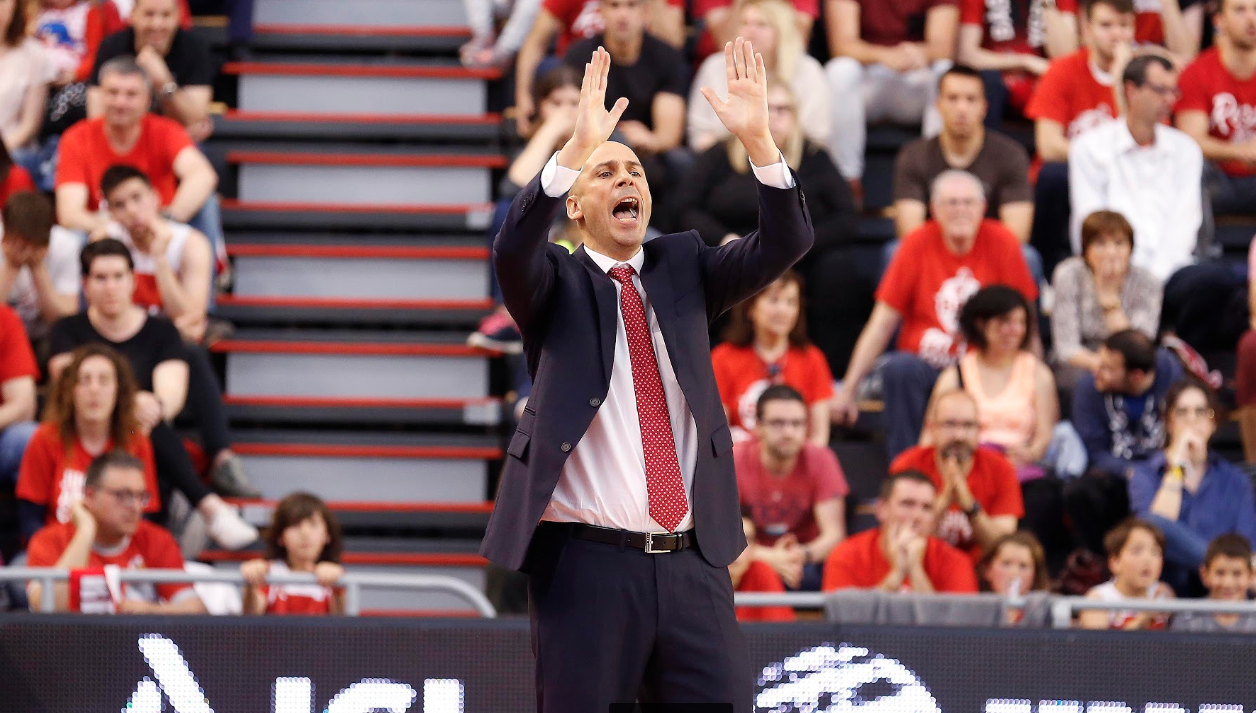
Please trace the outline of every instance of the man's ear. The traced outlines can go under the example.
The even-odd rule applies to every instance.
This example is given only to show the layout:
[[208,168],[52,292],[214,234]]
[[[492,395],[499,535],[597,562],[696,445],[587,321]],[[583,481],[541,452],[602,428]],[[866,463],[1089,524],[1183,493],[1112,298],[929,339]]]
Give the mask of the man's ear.
[[566,199],[565,204],[567,217],[571,220],[577,221],[583,218],[583,211],[580,206],[578,197],[569,194]]

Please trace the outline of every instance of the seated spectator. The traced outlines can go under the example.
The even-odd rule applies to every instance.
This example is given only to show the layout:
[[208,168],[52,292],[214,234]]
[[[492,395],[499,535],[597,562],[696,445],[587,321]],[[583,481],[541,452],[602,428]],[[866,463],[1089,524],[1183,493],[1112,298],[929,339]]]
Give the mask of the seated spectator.
[[71,522],[72,507],[83,498],[84,475],[93,458],[117,450],[127,452],[142,462],[149,497],[143,512],[156,513],[162,509],[151,442],[141,431],[136,414],[136,384],[129,365],[121,355],[106,345],[92,344],[75,349],[70,355],[71,360],[52,385],[42,424],[32,437],[24,457],[16,489],[21,536],[24,541],[45,525]]
[[[780,577],[767,562],[754,559],[756,534],[755,525],[749,516],[742,516],[743,528],[747,541],[751,543],[728,568],[735,592],[771,592],[782,593],[786,591]],[[793,608],[786,606],[737,606],[735,612],[738,622],[755,621],[794,621],[796,617]]]
[[1062,389],[1071,394],[1084,373],[1094,374],[1099,369],[1099,348],[1111,333],[1133,328],[1150,338],[1157,334],[1162,295],[1162,286],[1153,274],[1131,262],[1134,251],[1134,231],[1129,222],[1118,212],[1099,210],[1087,215],[1080,228],[1080,256],[1068,258],[1056,267],[1052,282],[1054,302],[1051,314],[1051,329],[1057,378]]
[[928,476],[915,471],[903,471],[886,477],[875,510],[880,527],[851,536],[835,548],[825,563],[822,591],[851,588],[874,589],[888,592],[941,593],[976,593],[977,584],[971,558],[930,534],[934,527],[936,488]]
[[4,142],[0,140],[0,205],[7,201],[9,197],[19,192],[26,191],[32,191],[36,189],[30,171],[14,162],[8,149],[4,146]]
[[928,218],[929,190],[934,180],[944,171],[954,169],[970,172],[982,181],[988,192],[986,217],[999,220],[1015,234],[1021,243],[1027,243],[1033,218],[1033,194],[1027,178],[1029,160],[1025,148],[1001,133],[986,130],[983,124],[988,107],[981,75],[969,67],[958,65],[947,70],[940,80],[937,99],[937,109],[941,118],[941,131],[936,137],[918,139],[902,147],[896,159],[894,173],[894,201],[896,233],[900,238],[919,227]]
[[850,491],[835,455],[828,447],[805,443],[807,414],[802,395],[788,386],[776,385],[762,392],[757,405],[756,440],[741,442],[734,447],[734,460],[742,509],[753,521],[757,535],[750,545],[754,558],[771,566],[790,589],[818,591],[821,583],[823,563],[834,547],[845,538],[845,497]]
[[1015,235],[997,221],[985,219],[985,199],[981,180],[963,171],[946,170],[935,179],[929,196],[934,217],[905,237],[882,278],[876,293],[876,305],[855,346],[843,381],[833,403],[835,423],[853,423],[857,417],[856,398],[860,381],[869,373],[900,325],[896,350],[887,355],[880,366],[885,407],[887,451],[892,458],[918,441],[930,391],[940,371],[955,362],[960,341],[958,312],[966,300],[986,284],[1007,284],[1019,290],[1028,300],[1036,300],[1038,292]]
[[[0,140],[10,153],[31,151],[42,127],[48,94],[48,85],[54,77],[54,69],[41,44],[27,35],[27,11],[29,3],[15,0],[0,9]],[[6,196],[0,194],[0,205]]]
[[994,449],[978,445],[979,425],[982,421],[976,401],[968,392],[952,388],[936,395],[927,429],[928,445],[915,446],[900,454],[890,465],[889,473],[920,472],[929,477],[939,494],[936,502],[939,514],[935,535],[954,547],[967,551],[974,564],[998,538],[1016,530],[1018,521],[1026,513],[1013,462]]
[[[206,520],[210,536],[229,549],[239,549],[256,540],[257,530],[243,521],[236,510],[204,486],[171,422],[182,411],[189,394],[189,371],[187,352],[173,323],[149,314],[130,299],[136,288],[130,251],[116,240],[105,239],[86,245],[80,256],[86,311],[60,320],[53,327],[51,337],[53,355],[49,365],[50,376],[55,379],[71,360],[70,351],[85,344],[106,344],[121,353],[129,362],[139,388],[134,409],[142,431],[149,436],[159,477],[181,492]],[[238,460],[232,457],[218,463],[211,478],[221,488],[243,478],[237,474]],[[201,408],[197,414],[202,427],[211,422]],[[224,417],[221,438],[226,440]],[[200,380],[196,392],[205,390]],[[214,450],[207,442],[206,452]]]
[[1168,351],[1157,351],[1150,338],[1133,328],[1112,333],[1098,351],[1098,365],[1093,375],[1084,374],[1078,384],[1073,399],[1072,421],[1085,446],[1090,468],[1084,476],[1066,481],[1064,489],[1064,504],[1077,540],[1096,554],[1102,546],[1103,533],[1129,514],[1128,485],[1137,465],[1155,455],[1162,448],[1164,435],[1163,404],[1171,386],[1182,377],[1182,367]]
[[[1247,538],[1237,534],[1231,533],[1217,536],[1208,545],[1199,573],[1210,600],[1221,602],[1247,602],[1249,591],[1253,584],[1252,548]],[[1216,614],[1186,612],[1175,615],[1170,628],[1174,630],[1198,632],[1217,632],[1256,633],[1256,614]]]
[[[105,20],[104,25],[104,31],[106,35],[112,34],[126,28],[132,20],[135,10],[136,0],[103,0]],[[190,32],[193,28],[193,19],[188,0],[178,0],[178,26],[182,29]],[[247,3],[251,9],[251,0],[246,0],[246,3],[233,3],[239,5]]]
[[208,44],[191,31],[180,28],[178,22],[180,10],[178,0],[135,0],[130,17],[130,26],[104,38],[97,51],[87,96],[87,116],[99,117],[105,112],[103,92],[100,82],[100,71],[105,63],[117,57],[131,57],[142,68],[151,88],[155,90],[150,110],[177,121],[186,128],[194,141],[203,142],[213,130],[209,114],[214,71]]
[[1129,61],[1121,79],[1126,109],[1124,120],[1106,122],[1070,142],[1068,160],[1072,229],[1071,234],[1073,253],[1081,253],[1081,227],[1084,219],[1099,209],[1109,209],[1128,218],[1138,239],[1130,261],[1163,281],[1180,268],[1192,264],[1202,222],[1202,153],[1189,135],[1163,124],[1170,116],[1178,93],[1176,72],[1168,59],[1157,55],[1142,55]]
[[[490,250],[493,241],[506,217],[512,200],[543,168],[545,164],[570,138],[574,129],[582,75],[569,66],[559,64],[534,83],[537,126],[524,148],[515,155],[507,172],[498,185],[498,199],[493,222],[487,234]],[[495,305],[494,311],[481,320],[477,330],[468,336],[467,346],[513,355],[522,353],[522,338],[514,321],[503,304],[496,274],[490,269],[489,274],[491,295]],[[570,223],[565,214],[560,214],[555,225]]]
[[79,279],[78,258],[81,242],[78,236],[54,223],[55,218],[53,205],[47,197],[34,191],[23,191],[11,197],[0,210],[0,226],[3,230],[0,246],[3,253],[3,262],[0,266],[0,295],[6,295],[22,320],[29,336],[35,342],[46,341],[52,322],[78,311]]
[[1053,59],[1050,67],[1038,83],[1025,110],[1026,117],[1033,120],[1036,151],[1035,217],[1031,240],[1042,256],[1048,272],[1069,255],[1069,172],[1067,162],[1072,140],[1085,132],[1119,116],[1116,81],[1132,53],[1131,45],[1134,32],[1134,0],[1086,0],[1082,16],[1084,47],[1074,53]]
[[[1020,480],[1026,481],[1045,475],[1041,464],[1052,441],[1054,428],[1059,419],[1059,407],[1054,380],[1049,369],[1030,349],[1034,341],[1033,312],[1023,295],[1003,284],[984,287],[967,300],[960,313],[960,326],[966,342],[966,350],[956,366],[941,373],[933,389],[934,397],[958,389],[964,390],[973,400],[981,426],[973,441],[992,446],[1005,454],[1013,465]],[[921,442],[935,442],[927,433]]]
[[[69,522],[48,525],[32,537],[27,550],[27,566],[54,568],[84,575],[103,576],[103,568],[111,565],[126,569],[183,569],[183,559],[177,542],[166,530],[144,519],[143,513],[150,500],[143,462],[129,453],[114,451],[93,458],[85,473],[82,499],[73,503]],[[72,592],[70,583],[58,582],[55,586],[55,611],[110,612],[129,614],[206,614],[205,608],[190,583],[144,584],[122,584],[119,601],[102,585],[97,597],[89,599],[87,587]],[[38,608],[42,591],[41,582],[31,582],[26,587],[33,608]],[[70,581],[81,582],[89,577],[81,576]]]
[[[739,35],[751,39],[743,29],[739,30],[734,8],[745,0],[695,0],[692,5],[692,14],[695,20],[700,20],[704,31],[698,40],[695,52],[698,60],[702,60],[719,51],[727,42],[732,41]],[[819,0],[788,0],[787,6],[790,10],[789,21],[796,29],[803,49],[810,43],[814,21],[820,17]],[[758,38],[751,40],[755,50],[763,53],[767,63],[767,50],[761,50]],[[827,139],[827,125],[824,130]],[[769,64],[768,71],[773,71]]]
[[962,0],[957,55],[957,61],[979,71],[985,83],[989,110],[986,120],[987,128],[998,129],[1009,104],[1017,115],[1022,115],[1038,80],[1050,66],[1047,58],[1055,58],[1076,51],[1078,42],[1076,0],[1053,2],[1046,0]]
[[[536,78],[545,72],[552,63],[545,58],[552,42],[556,56],[562,58],[569,46],[582,39],[587,39],[603,33],[605,26],[601,0],[543,0],[540,10],[519,52],[515,66],[515,113],[516,128],[521,138],[530,136],[535,127],[535,109],[532,86]],[[647,10],[649,30],[653,36],[679,48],[684,40],[684,0],[650,0]],[[626,0],[633,7],[646,4],[647,0]]]
[[761,394],[775,383],[790,386],[803,396],[807,411],[806,437],[809,443],[823,447],[829,444],[830,420],[829,400],[833,394],[832,379],[825,357],[806,337],[805,321],[802,317],[802,282],[797,273],[788,271],[758,294],[734,307],[732,318],[723,343],[712,349],[712,362],[725,411],[736,440],[745,440],[755,431]]
[[12,309],[0,304],[0,485],[11,486],[17,482],[21,462],[28,443],[38,426],[34,421],[36,413],[36,395],[35,380],[39,375],[34,354],[20,319]]
[[1218,41],[1213,47],[1203,52],[1183,71],[1180,79],[1181,95],[1175,107],[1175,125],[1197,141],[1207,162],[1204,167],[1204,182],[1209,194],[1213,210],[1217,215],[1248,214],[1256,213],[1256,137],[1252,136],[1253,118],[1256,113],[1256,78],[1251,69],[1256,63],[1256,39],[1252,35],[1252,14],[1256,9],[1252,0],[1222,0],[1213,19]]
[[867,125],[888,120],[901,124],[921,122],[923,136],[937,135],[942,125],[935,104],[938,80],[954,59],[959,13],[956,0],[904,0],[892,4],[877,0],[826,0],[828,39],[832,58],[826,66],[831,95],[830,151],[843,175],[856,186],[861,199]]
[[[784,0],[742,0],[738,5],[738,24],[735,35],[745,38],[763,58],[766,70],[781,82],[769,82],[769,91],[779,86],[792,90],[790,118],[807,139],[822,146],[827,146],[830,132],[830,101],[823,68],[818,61],[806,53],[806,40],[798,31],[797,18],[806,16],[794,12]],[[724,58],[722,51],[703,61],[692,83],[688,103],[688,144],[695,152],[703,152],[728,138],[730,134],[701,93],[702,88],[710,88],[722,99],[726,99],[728,91]],[[720,40],[716,46],[722,48],[733,36]],[[814,197],[822,191],[808,189]]]
[[124,165],[110,167],[102,178],[101,193],[107,203],[111,220],[106,229],[106,235],[124,244],[131,253],[135,268],[136,289],[132,301],[151,313],[168,317],[175,325],[187,343],[196,344],[202,341],[206,330],[212,277],[212,253],[208,238],[188,225],[164,218],[160,212],[159,197],[148,178],[140,170]]
[[1237,350],[1237,362],[1235,378],[1235,394],[1240,432],[1246,463],[1251,464],[1256,463],[1256,238],[1249,246],[1248,320],[1249,328],[1241,338]]
[[[849,187],[822,146],[804,138],[794,94],[786,83],[770,83],[768,90],[769,126],[775,142],[809,198],[808,205],[815,235],[814,246],[797,266],[799,270],[810,272],[819,253],[853,242],[857,232],[857,216]],[[757,181],[753,178],[746,150],[736,137],[729,137],[700,154],[677,189],[677,203],[682,207],[678,222],[684,229],[695,229],[709,245],[716,246],[751,232],[758,227]],[[710,104],[700,97],[698,101],[710,108]]]
[[1209,541],[1223,534],[1236,533],[1256,543],[1256,506],[1250,476],[1207,447],[1217,428],[1216,400],[1209,386],[1189,378],[1175,383],[1165,397],[1164,412],[1166,439],[1165,449],[1136,466],[1129,484],[1130,505],[1134,514],[1156,525],[1165,535],[1166,580],[1181,597],[1189,592],[1191,576],[1202,566]]
[[[1033,534],[1025,531],[1018,531],[1001,535],[988,547],[977,565],[977,572],[982,590],[1014,598],[1031,591],[1047,591],[1050,587],[1045,554],[1042,546]],[[1019,623],[1024,612],[1009,610],[1009,624]]]
[[[506,68],[511,64],[535,21],[541,5],[541,0],[463,0],[467,19],[472,32],[472,38],[460,48],[459,56],[464,66],[472,68]],[[500,21],[503,26],[498,34],[496,27]]]
[[[343,545],[340,527],[327,505],[315,495],[299,492],[288,495],[276,506],[268,532],[266,558],[250,560],[241,564],[240,569],[246,583],[243,595],[243,614],[297,615],[344,614],[344,588],[336,586],[346,571],[340,563]],[[266,584],[268,574],[314,573],[317,584]]]
[[[1129,517],[1109,533],[1104,540],[1112,579],[1091,589],[1085,596],[1089,599],[1107,602],[1146,599],[1174,599],[1172,590],[1159,580],[1164,561],[1165,537],[1153,524]],[[1147,611],[1089,610],[1080,612],[1078,622],[1080,627],[1090,629],[1165,629],[1168,622],[1168,615]]]
[[107,234],[110,218],[101,212],[101,178],[110,167],[121,164],[133,166],[145,174],[160,197],[162,207],[171,219],[190,224],[208,237],[215,246],[222,243],[221,226],[217,219],[216,173],[204,155],[196,148],[187,132],[177,121],[147,112],[152,93],[145,71],[129,57],[117,57],[104,64],[98,72],[104,108],[102,116],[82,121],[66,132],[61,141],[56,184],[57,222],[70,229],[85,232],[93,239]]

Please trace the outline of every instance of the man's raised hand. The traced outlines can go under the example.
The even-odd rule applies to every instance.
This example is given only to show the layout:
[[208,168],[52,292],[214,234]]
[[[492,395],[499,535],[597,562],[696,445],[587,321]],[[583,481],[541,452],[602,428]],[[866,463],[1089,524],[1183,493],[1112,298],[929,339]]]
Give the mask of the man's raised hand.
[[628,99],[620,97],[610,111],[605,109],[606,87],[611,60],[609,53],[600,46],[586,65],[580,93],[580,98],[573,135],[560,151],[557,159],[558,165],[575,170],[580,170],[590,155],[609,138],[628,105]]
[[767,84],[767,74],[762,56],[755,53],[750,42],[739,36],[735,41],[725,44],[725,57],[728,92],[728,101],[720,99],[710,87],[702,87],[701,91],[708,101],[725,127],[744,144],[753,163],[757,166],[765,166],[779,161],[779,152],[772,140],[768,125]]

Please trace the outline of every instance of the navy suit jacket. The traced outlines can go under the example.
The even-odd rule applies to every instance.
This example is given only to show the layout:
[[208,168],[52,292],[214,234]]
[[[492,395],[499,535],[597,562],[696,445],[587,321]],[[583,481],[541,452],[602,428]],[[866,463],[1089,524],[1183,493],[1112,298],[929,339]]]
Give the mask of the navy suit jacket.
[[[516,196],[493,246],[493,263],[506,306],[519,326],[534,387],[508,449],[494,508],[479,552],[505,568],[529,570],[525,560],[535,529],[552,496],[569,453],[581,439],[608,393],[615,349],[619,303],[613,280],[596,265],[582,246],[573,253],[548,242],[549,229],[565,199],[546,196],[538,175]],[[644,244],[645,257],[640,277],[659,324],[678,381],[696,422],[698,441],[691,505],[700,552],[712,566],[728,566],[745,547],[732,454],[732,438],[712,370],[708,326],[716,317],[772,282],[804,255],[814,241],[812,224],[801,189],[776,189],[759,184],[760,229],[717,249],[707,246],[695,231],[660,236]]]

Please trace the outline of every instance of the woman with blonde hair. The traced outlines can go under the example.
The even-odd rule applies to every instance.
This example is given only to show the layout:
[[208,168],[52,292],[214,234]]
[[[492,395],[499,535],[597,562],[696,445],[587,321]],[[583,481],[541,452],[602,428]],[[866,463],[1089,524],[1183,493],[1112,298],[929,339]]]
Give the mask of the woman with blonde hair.
[[[807,54],[804,40],[797,26],[795,9],[784,0],[741,0],[735,10],[739,35],[750,41],[756,52],[762,54],[767,71],[787,82],[797,99],[797,122],[806,138],[826,146],[831,128],[829,114],[829,93],[823,68],[819,62]],[[693,82],[688,104],[688,144],[696,152],[705,151],[729,135],[709,103],[700,95],[700,87],[710,87],[723,99],[727,94],[727,80],[723,52],[716,52],[702,63]]]

